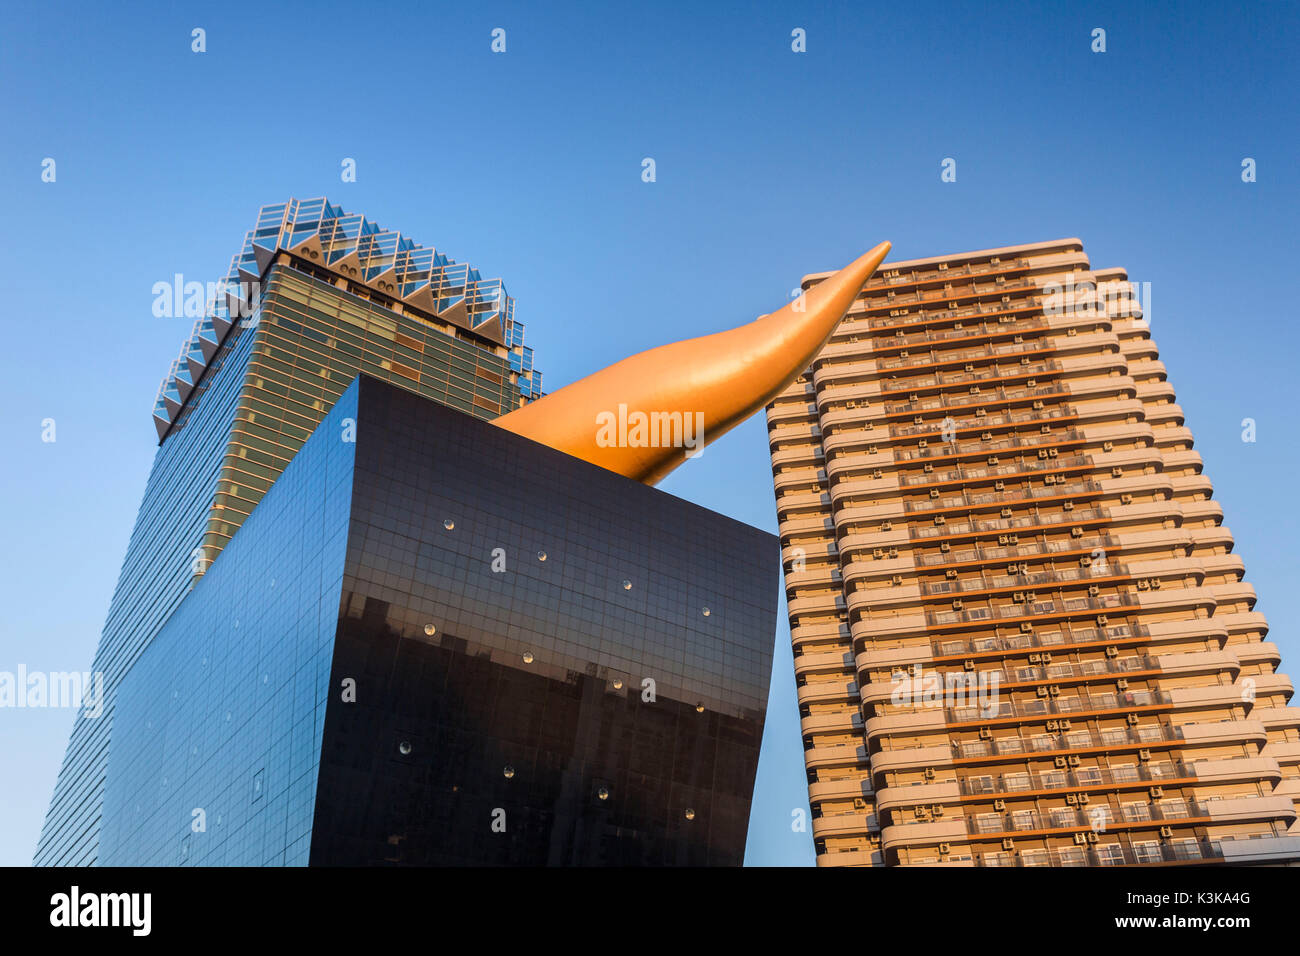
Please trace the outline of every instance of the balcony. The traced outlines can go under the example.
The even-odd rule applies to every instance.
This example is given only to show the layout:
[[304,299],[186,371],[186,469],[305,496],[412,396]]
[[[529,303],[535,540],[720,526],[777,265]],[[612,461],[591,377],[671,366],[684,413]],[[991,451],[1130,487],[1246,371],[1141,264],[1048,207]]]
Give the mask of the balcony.
[[1151,841],[1135,844],[1131,847],[1113,843],[1087,847],[1077,846],[1054,849],[1025,849],[1017,853],[1007,852],[981,854],[978,866],[1056,867],[1117,866],[1206,862],[1221,863],[1225,861],[1219,842],[1186,838],[1166,842]]
[[983,518],[966,521],[955,521],[931,527],[908,527],[909,537],[914,540],[942,537],[956,537],[981,533],[1030,529],[1039,529],[1054,526],[1083,525],[1095,522],[1109,522],[1113,517],[1108,509],[1095,507],[1080,509],[1064,510],[1057,512],[1038,512],[1032,515],[1009,518]]
[[965,548],[944,553],[916,555],[914,559],[915,566],[923,568],[968,563],[986,563],[1030,557],[1067,553],[1074,553],[1091,555],[1094,551],[1112,552],[1120,547],[1119,539],[1109,535],[1103,535],[1092,538],[1050,542],[1036,542],[1024,545],[1011,545],[990,547],[977,543]]
[[1094,627],[1074,628],[1053,632],[1034,632],[1000,637],[994,636],[965,640],[935,641],[931,646],[935,659],[962,657],[1001,652],[1018,652],[1036,649],[1050,649],[1074,645],[1125,641],[1146,637],[1146,627],[1138,625],[1121,624],[1102,628]]
[[1041,488],[1023,488],[1003,492],[981,493],[963,492],[959,494],[925,500],[908,500],[903,503],[905,513],[912,514],[946,510],[972,508],[993,505],[1006,505],[1048,498],[1072,498],[1090,495],[1099,495],[1104,491],[1098,482],[1089,480],[1062,485],[1058,484]]
[[[1138,604],[1136,592],[1121,591],[1115,594],[1063,598],[1053,595],[1046,595],[1022,604],[979,607],[953,611],[924,611],[926,626],[935,627],[1016,619],[1052,618],[1101,612],[1122,608],[1137,610]],[[875,623],[887,623],[883,620]]]
[[1020,772],[995,775],[969,776],[959,781],[960,794],[971,797],[1002,796],[1031,791],[1076,790],[1103,787],[1115,787],[1169,783],[1175,780],[1189,780],[1196,775],[1186,764],[1173,761],[1161,761],[1111,768],[1086,768],[1040,772]]
[[988,406],[1003,402],[1030,400],[1049,396],[1062,397],[1070,394],[1070,388],[1064,383],[1054,383],[1050,385],[1030,388],[1026,387],[1012,389],[1001,387],[982,392],[978,395],[941,393],[924,399],[900,403],[885,403],[884,415],[908,414],[945,408]]
[[963,579],[923,581],[920,586],[920,592],[924,597],[978,591],[1012,590],[1130,576],[1127,566],[1117,563],[1107,563],[1095,568],[1091,565],[1084,567],[1038,572],[1030,574],[993,574],[981,573],[977,576]]

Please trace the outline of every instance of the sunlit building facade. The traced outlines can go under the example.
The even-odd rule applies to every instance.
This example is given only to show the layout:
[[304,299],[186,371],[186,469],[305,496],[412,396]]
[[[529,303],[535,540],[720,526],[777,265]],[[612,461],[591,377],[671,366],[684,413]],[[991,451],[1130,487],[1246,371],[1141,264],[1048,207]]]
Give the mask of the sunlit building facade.
[[870,282],[810,369],[767,408],[769,434],[815,845],[819,865],[1057,866],[1238,863],[1300,862],[1300,708],[1288,707],[1293,690],[1249,584],[1143,314],[1141,296],[1121,269],[1092,269],[1078,239],[886,263]]

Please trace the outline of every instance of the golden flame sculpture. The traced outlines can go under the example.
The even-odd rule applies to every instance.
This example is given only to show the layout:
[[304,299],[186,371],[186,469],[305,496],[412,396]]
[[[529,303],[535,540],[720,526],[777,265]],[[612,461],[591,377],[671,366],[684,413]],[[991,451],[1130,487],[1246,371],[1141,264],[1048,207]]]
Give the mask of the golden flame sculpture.
[[804,371],[827,341],[860,291],[892,246],[885,241],[782,308],[739,328],[665,345],[631,356],[494,420],[494,425],[628,477],[653,486],[695,452],[760,410]]

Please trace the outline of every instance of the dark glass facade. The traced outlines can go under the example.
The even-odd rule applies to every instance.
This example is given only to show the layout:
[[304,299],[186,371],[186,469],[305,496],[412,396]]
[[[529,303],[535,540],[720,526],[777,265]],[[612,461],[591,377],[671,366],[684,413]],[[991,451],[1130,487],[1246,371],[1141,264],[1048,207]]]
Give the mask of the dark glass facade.
[[233,310],[229,297],[211,300],[163,382],[153,411],[160,442],[91,670],[103,674],[105,698],[102,716],[76,719],[35,856],[37,865],[91,865],[97,862],[105,769],[113,740],[118,685],[189,592],[215,564],[224,546],[359,371],[380,378],[482,418],[494,418],[540,393],[541,379],[501,282],[319,198],[264,206],[224,281],[246,297]]
[[[599,864],[739,865],[743,854],[769,681],[780,555],[776,538],[373,379],[361,378],[315,432],[123,684],[112,756],[105,807],[105,863],[382,865]],[[343,440],[348,418],[356,424],[356,443]],[[202,809],[206,830],[194,831],[195,809]]]

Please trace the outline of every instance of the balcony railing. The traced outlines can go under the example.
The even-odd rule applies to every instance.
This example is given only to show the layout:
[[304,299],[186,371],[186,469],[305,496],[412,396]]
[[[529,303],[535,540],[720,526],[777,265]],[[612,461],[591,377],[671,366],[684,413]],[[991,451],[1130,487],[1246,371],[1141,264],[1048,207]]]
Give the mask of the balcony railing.
[[1149,724],[1094,731],[1090,730],[1074,730],[1057,733],[1044,733],[1029,737],[1017,737],[1000,740],[955,742],[955,756],[960,759],[980,757],[1048,753],[1060,751],[1113,748],[1118,746],[1178,741],[1182,739],[1181,731],[1161,725]]
[[1160,864],[1201,860],[1222,861],[1223,855],[1218,841],[1185,838],[1168,842],[1135,842],[1131,847],[1113,843],[1089,847],[1078,846],[1055,849],[1024,849],[1017,854],[1006,851],[982,854],[977,861],[979,866],[1004,866],[1008,867],[1049,866],[1073,867]]
[[[1032,440],[1017,436],[1013,436],[995,441],[942,442],[938,444],[916,449],[896,449],[895,461],[902,462],[925,458],[969,454],[990,455],[1003,450],[1016,449],[1032,450],[1085,439],[1083,434],[1074,428],[1065,432],[1039,436]],[[1073,414],[1072,408],[1067,414]]]
[[909,527],[909,538],[920,539],[941,536],[953,536],[971,533],[1033,528],[1059,524],[1076,523],[1082,524],[1098,520],[1110,520],[1109,510],[1100,508],[1086,508],[1067,511],[1037,512],[1032,515],[1008,518],[992,518],[958,522],[949,522],[939,526]]
[[974,481],[980,479],[1025,474],[1048,470],[1060,470],[1076,468],[1090,468],[1093,463],[1091,457],[1083,454],[1044,459],[1020,459],[1005,465],[957,465],[944,470],[901,477],[898,484],[902,487],[958,481]]
[[992,574],[982,573],[977,577],[961,579],[922,582],[920,589],[923,595],[939,595],[984,590],[995,590],[1009,588],[1034,587],[1118,576],[1128,576],[1127,566],[1115,562],[1076,568],[1069,568],[1025,574]]
[[1010,491],[975,494],[968,492],[936,498],[904,501],[904,511],[910,513],[993,504],[1007,504],[1040,498],[1057,497],[1067,497],[1101,492],[1103,487],[1097,482],[1089,480],[1062,485],[1058,484],[1037,488],[1023,488]]
[[1038,631],[1002,636],[979,637],[967,640],[932,641],[932,651],[936,657],[951,657],[999,651],[1015,652],[1037,648],[1049,649],[1059,647],[1146,636],[1148,632],[1144,625],[1119,624],[1102,628],[1096,627],[1073,627],[1054,632],[1044,632]]
[[910,402],[884,404],[884,413],[889,415],[931,410],[948,407],[959,407],[984,403],[989,404],[999,401],[1010,401],[1068,394],[1070,390],[1065,383],[1055,383],[1049,386],[1011,389],[1000,387],[984,392],[977,396],[944,393]]
[[1022,374],[1033,375],[1061,371],[1063,366],[1057,361],[1042,361],[1008,366],[996,366],[969,373],[963,372],[927,375],[882,382],[882,395],[903,392],[911,392],[923,387],[973,385],[981,381]]
[[[954,431],[963,430],[983,429],[1001,425],[1012,425],[1032,422],[1053,420],[1075,416],[1075,409],[1066,406],[1020,413],[1004,413],[960,422],[954,421],[950,426]],[[934,422],[920,425],[889,425],[889,434],[891,438],[900,438],[931,434],[940,434],[943,430],[942,422]]]
[[960,793],[967,796],[997,796],[1029,791],[1068,789],[1082,789],[1140,782],[1158,782],[1190,777],[1193,773],[1185,764],[1175,761],[1159,761],[1133,765],[1124,765],[1112,768],[1087,768],[1033,772],[1024,771],[1006,774],[971,776],[958,780]]
[[[1077,694],[1066,696],[1032,698],[1020,701],[1007,700],[989,701],[977,704],[944,708],[947,723],[971,723],[990,720],[1023,717],[1040,717],[1050,715],[1066,715],[1091,711],[1118,710],[1172,703],[1172,699],[1167,692],[1156,690],[1140,690],[1117,692],[1091,692],[1079,687]],[[991,741],[970,741],[961,744],[962,756],[980,756],[993,754],[967,753],[967,746],[982,743],[992,745]],[[1017,737],[997,743],[1014,746],[1025,739]],[[1081,735],[1091,731],[1076,731]]]

